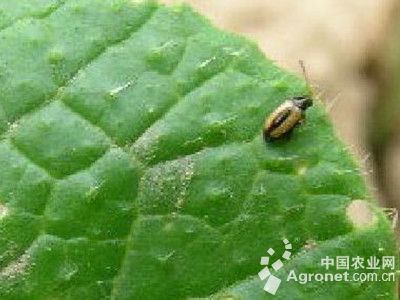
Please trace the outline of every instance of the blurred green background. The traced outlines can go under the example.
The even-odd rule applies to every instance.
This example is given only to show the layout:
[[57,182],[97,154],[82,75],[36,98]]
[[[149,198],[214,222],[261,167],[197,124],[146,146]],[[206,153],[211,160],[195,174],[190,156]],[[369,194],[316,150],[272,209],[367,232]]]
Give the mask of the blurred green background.
[[188,0],[184,1],[164,0],[163,3],[188,3],[207,16],[218,26],[226,30],[242,34],[256,41],[269,58],[275,60],[277,64],[287,68],[301,75],[298,60],[304,60],[310,77],[327,106],[338,133],[358,158],[364,169],[373,191],[384,206],[390,208],[400,208],[400,85],[399,81],[400,67],[400,0],[306,0],[302,1],[292,0],[275,1],[271,0]]

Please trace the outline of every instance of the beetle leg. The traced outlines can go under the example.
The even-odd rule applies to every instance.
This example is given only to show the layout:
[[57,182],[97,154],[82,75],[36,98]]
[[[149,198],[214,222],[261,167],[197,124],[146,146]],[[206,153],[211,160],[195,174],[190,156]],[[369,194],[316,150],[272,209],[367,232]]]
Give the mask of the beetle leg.
[[296,127],[297,127],[304,124],[306,121],[305,115],[304,112],[303,112],[300,119],[299,120],[295,126]]

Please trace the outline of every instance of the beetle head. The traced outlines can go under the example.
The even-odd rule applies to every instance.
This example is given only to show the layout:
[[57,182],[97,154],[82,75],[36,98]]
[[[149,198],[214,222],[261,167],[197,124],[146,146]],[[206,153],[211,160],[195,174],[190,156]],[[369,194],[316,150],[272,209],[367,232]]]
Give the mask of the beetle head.
[[310,97],[306,96],[297,96],[292,98],[293,104],[303,110],[305,110],[311,106],[313,105],[313,101]]

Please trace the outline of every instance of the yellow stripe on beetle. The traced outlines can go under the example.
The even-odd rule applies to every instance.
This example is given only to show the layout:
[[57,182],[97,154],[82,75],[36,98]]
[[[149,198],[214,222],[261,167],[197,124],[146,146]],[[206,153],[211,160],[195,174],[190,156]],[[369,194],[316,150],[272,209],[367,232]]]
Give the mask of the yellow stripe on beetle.
[[294,128],[301,124],[305,117],[305,112],[313,103],[312,98],[305,96],[301,96],[297,97],[294,97],[286,101],[276,108],[265,120],[263,132],[265,141],[269,142],[275,140],[288,136],[292,132]]

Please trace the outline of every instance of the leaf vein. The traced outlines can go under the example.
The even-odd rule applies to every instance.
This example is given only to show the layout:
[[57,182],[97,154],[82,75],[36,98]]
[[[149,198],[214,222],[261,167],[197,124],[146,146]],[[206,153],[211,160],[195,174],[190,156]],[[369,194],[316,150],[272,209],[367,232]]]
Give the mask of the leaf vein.
[[[72,74],[68,80],[66,80],[64,84],[60,85],[52,95],[46,99],[42,101],[43,104],[37,106],[25,113],[21,115],[18,119],[14,120],[14,123],[19,121],[23,118],[33,114],[41,110],[54,101],[62,94],[63,89],[68,88],[75,79],[79,73],[83,72],[86,69],[92,64],[100,57],[106,53],[110,49],[119,45],[130,39],[135,33],[146,25],[154,14],[157,9],[155,7],[141,25],[128,32],[123,38],[116,41],[107,45],[100,50],[91,57],[79,68]],[[3,137],[9,134],[12,129],[11,125],[7,132],[3,133],[2,136]]]
[[48,9],[43,12],[36,13],[25,15],[21,17],[17,18],[9,23],[4,25],[3,27],[0,27],[0,34],[11,27],[22,21],[30,19],[38,20],[42,20],[47,18],[51,16],[51,15],[59,10],[67,4],[68,0],[64,0],[57,4],[49,7]]

